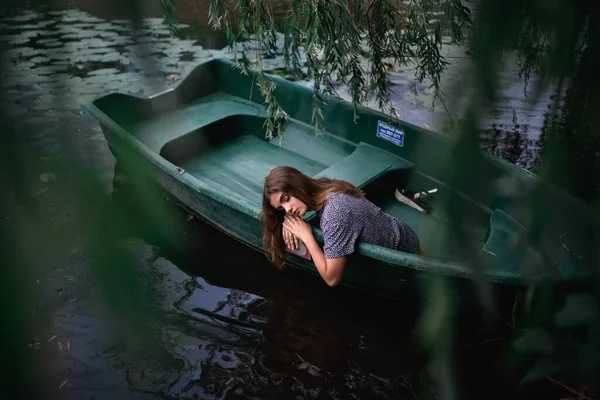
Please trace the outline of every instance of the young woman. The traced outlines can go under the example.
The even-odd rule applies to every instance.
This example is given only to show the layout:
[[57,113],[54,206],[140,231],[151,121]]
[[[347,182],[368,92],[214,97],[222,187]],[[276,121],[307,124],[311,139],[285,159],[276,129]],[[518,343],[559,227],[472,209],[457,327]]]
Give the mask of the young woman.
[[[335,286],[341,282],[348,256],[353,253],[360,241],[416,254],[421,252],[418,236],[407,224],[397,218],[385,213],[378,207],[364,197],[364,193],[353,185],[345,181],[322,178],[314,179],[291,167],[281,166],[271,170],[265,181],[261,214],[264,232],[263,241],[268,253],[268,257],[279,269],[283,268],[285,246],[298,249],[298,239],[302,241],[308,250],[319,273],[328,285]],[[309,211],[316,211],[320,218],[320,225],[324,235],[324,246],[322,250],[312,233],[311,226],[301,218]]]

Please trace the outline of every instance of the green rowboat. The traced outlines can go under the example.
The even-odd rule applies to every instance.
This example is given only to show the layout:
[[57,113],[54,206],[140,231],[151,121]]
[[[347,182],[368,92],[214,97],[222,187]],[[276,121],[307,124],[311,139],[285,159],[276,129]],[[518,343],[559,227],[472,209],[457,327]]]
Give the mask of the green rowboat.
[[[196,67],[177,87],[147,98],[118,93],[103,96],[88,104],[87,109],[99,121],[112,153],[122,165],[147,170],[150,177],[195,215],[262,253],[262,234],[258,219],[265,176],[276,166],[290,165],[313,177],[328,177],[346,180],[363,189],[369,198],[383,210],[404,220],[419,233],[426,257],[409,254],[361,242],[356,254],[351,257],[342,284],[381,295],[407,299],[418,294],[418,281],[442,274],[464,285],[478,277],[501,289],[541,283],[578,283],[590,278],[594,255],[586,251],[585,240],[597,240],[597,229],[588,207],[556,187],[540,183],[535,175],[493,156],[477,153],[478,168],[463,170],[457,182],[452,155],[461,144],[446,136],[400,121],[399,125],[384,114],[359,106],[355,123],[353,104],[337,99],[328,100],[323,112],[324,135],[316,135],[312,124],[313,90],[276,76],[268,76],[277,84],[276,99],[288,115],[282,127],[283,139],[266,140],[264,126],[266,115],[265,99],[256,87],[252,76],[240,74],[229,60],[213,59]],[[398,191],[433,190],[431,209],[425,212],[398,200]],[[287,253],[288,264],[318,274],[313,263],[300,254]],[[527,201],[535,190],[547,199],[544,210],[533,210]],[[312,223],[315,236],[322,244],[322,233],[313,212],[305,217]],[[530,227],[535,211],[544,213],[543,223]]]

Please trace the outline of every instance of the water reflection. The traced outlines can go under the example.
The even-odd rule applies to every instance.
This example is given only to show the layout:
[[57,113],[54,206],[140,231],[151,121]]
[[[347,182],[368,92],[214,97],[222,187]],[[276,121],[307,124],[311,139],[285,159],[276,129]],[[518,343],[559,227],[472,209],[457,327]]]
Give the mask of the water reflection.
[[[41,357],[49,398],[162,398],[182,395],[194,398],[250,397],[265,398],[409,398],[432,391],[420,378],[422,363],[413,336],[416,308],[340,288],[330,289],[319,279],[294,270],[276,271],[262,256],[166,203],[175,216],[172,226],[155,226],[145,217],[151,213],[116,167],[97,123],[84,113],[81,104],[114,91],[146,95],[170,88],[201,61],[228,53],[198,40],[192,28],[183,39],[169,36],[159,18],[147,19],[142,30],[134,33],[126,20],[106,19],[79,10],[22,12],[1,22],[0,44],[6,65],[1,83],[7,113],[19,119],[19,131],[32,150],[30,170],[32,192],[53,224],[61,228],[52,241],[38,235],[38,226],[28,227],[38,250],[40,243],[49,243],[62,251],[44,250],[42,263],[52,270],[42,282],[52,301],[45,305],[49,316],[48,331],[39,336],[45,341],[57,334],[57,338],[45,343]],[[117,206],[131,220],[130,245],[138,256],[142,278],[150,284],[160,322],[152,331],[155,340],[134,346],[114,335],[102,297],[89,274],[82,229],[69,214],[77,208],[69,194],[69,158],[75,154],[97,170]],[[518,115],[519,128],[511,129],[511,105],[497,113],[485,144],[491,151],[518,163],[529,163],[528,151],[535,151],[537,126]],[[394,99],[406,119],[426,127],[434,117],[428,113],[430,91],[424,86],[418,99],[408,91],[412,69],[395,72],[397,93]],[[59,183],[51,188],[37,178],[45,171],[53,171]],[[282,56],[268,61],[273,68],[280,69]]]
[[[235,241],[197,220],[188,221],[186,212],[173,210],[186,225],[184,244],[174,247],[165,244],[145,228],[134,234],[153,248],[148,260],[149,275],[164,319],[161,329],[164,346],[171,355],[183,363],[177,379],[169,384],[168,395],[183,394],[200,398],[244,397],[311,398],[327,397],[340,398],[375,396],[382,398],[411,398],[424,387],[414,380],[420,368],[419,362],[406,346],[406,342],[412,340],[411,333],[416,311],[411,307],[375,297],[360,295],[349,289],[331,290],[319,279],[291,269],[280,273],[267,263],[263,255]],[[115,183],[113,200],[118,207],[133,209],[144,203],[122,178]],[[129,382],[131,386],[149,390],[140,377]],[[131,214],[131,218],[139,218],[139,214]],[[119,353],[115,357],[126,357]]]

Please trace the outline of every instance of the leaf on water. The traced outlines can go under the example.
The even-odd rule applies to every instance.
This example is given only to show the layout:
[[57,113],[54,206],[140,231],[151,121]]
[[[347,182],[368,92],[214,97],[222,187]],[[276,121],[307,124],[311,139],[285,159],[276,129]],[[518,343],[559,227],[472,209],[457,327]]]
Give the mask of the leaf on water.
[[37,197],[44,193],[48,190],[48,187],[40,187],[38,188],[30,188],[29,192],[29,196],[32,197]]
[[31,110],[40,111],[46,111],[50,110],[51,106],[49,105],[39,104],[41,105],[36,105],[32,107],[30,107]]
[[39,124],[46,123],[49,121],[45,118],[39,117],[32,117],[34,118],[29,118],[24,121],[25,123],[34,124]]
[[56,42],[60,42],[60,40],[56,38],[49,38],[47,39],[42,39],[37,41],[38,44],[47,44]]
[[56,182],[56,177],[54,174],[50,173],[44,173],[40,175],[40,181],[46,183],[54,185]]
[[525,354],[541,353],[550,354],[554,350],[555,344],[553,339],[545,330],[538,328],[534,328],[526,331],[513,342],[512,346],[518,351]]
[[66,379],[60,384],[58,388],[61,389],[62,387],[68,383],[68,378],[64,378]]
[[37,13],[33,12],[27,12],[23,14],[22,15],[10,18],[6,18],[3,20],[7,21],[22,22],[30,21],[34,19],[41,18],[41,15]]
[[8,42],[8,44],[13,45],[21,45],[29,43],[30,39],[28,38],[21,38],[23,39],[18,39]]
[[593,321],[598,315],[598,302],[590,293],[582,293],[580,294],[572,294],[567,297],[564,306],[556,312],[553,319],[556,326],[565,328],[578,326]]
[[56,66],[45,66],[41,67],[38,67],[33,69],[32,72],[34,72],[42,76],[46,75],[50,75],[56,72]]
[[95,17],[90,15],[88,15],[80,18],[80,21],[84,23],[95,23],[96,25],[96,29],[103,29],[101,28],[105,25],[103,24],[96,24],[99,22],[105,22],[105,20],[100,18]]
[[113,23],[111,22],[107,22],[100,24],[96,24],[94,29],[97,31],[109,31],[114,30],[115,27]]
[[120,36],[118,32],[112,31],[104,31],[99,33],[99,36],[105,38],[119,38]]
[[1,36],[0,37],[0,41],[10,41],[17,40],[23,38],[19,35],[3,35]]
[[13,118],[18,117],[28,112],[28,108],[24,107],[14,104],[10,104],[5,107],[5,111],[7,115],[8,116]]
[[61,42],[51,42],[53,43],[48,43],[44,46],[49,47],[58,47],[63,45],[63,43]]
[[[104,69],[100,69],[93,71],[92,71],[88,74],[92,76],[99,75],[108,75],[117,74],[121,72],[117,69],[113,68],[106,68]],[[110,79],[108,76],[107,79]]]
[[88,46],[94,48],[109,48],[114,47],[114,43],[112,42],[100,39],[93,39],[86,41],[86,46]]
[[30,47],[20,47],[18,48],[11,49],[4,51],[4,55],[9,58],[18,57],[31,57],[37,55],[44,55],[45,51],[42,49],[34,49]]
[[52,110],[52,111],[45,113],[45,116],[53,118],[71,118],[75,116],[72,112],[64,110]]
[[114,53],[109,53],[102,56],[99,61],[102,62],[111,63],[115,63],[120,61],[121,57],[120,53],[116,52],[112,52]]
[[114,26],[110,29],[112,29],[118,32],[131,32],[132,29],[134,29],[130,26]]
[[44,63],[50,62],[50,58],[42,56],[38,56],[33,58],[32,58],[29,60],[30,62],[35,64]]
[[59,71],[64,71],[68,69],[68,64],[58,65],[60,64],[55,64],[47,67],[54,72]]

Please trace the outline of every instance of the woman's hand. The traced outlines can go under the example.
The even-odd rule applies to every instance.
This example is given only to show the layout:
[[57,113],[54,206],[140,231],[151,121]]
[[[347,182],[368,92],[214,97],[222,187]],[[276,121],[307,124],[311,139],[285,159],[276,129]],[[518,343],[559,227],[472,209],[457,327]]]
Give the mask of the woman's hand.
[[284,219],[283,225],[284,229],[288,231],[297,238],[301,240],[305,243],[312,237],[312,230],[310,225],[305,221],[301,218],[294,215],[286,215]]
[[282,235],[285,243],[288,248],[298,250],[299,248],[299,239],[295,236],[287,228],[283,227],[282,231]]

